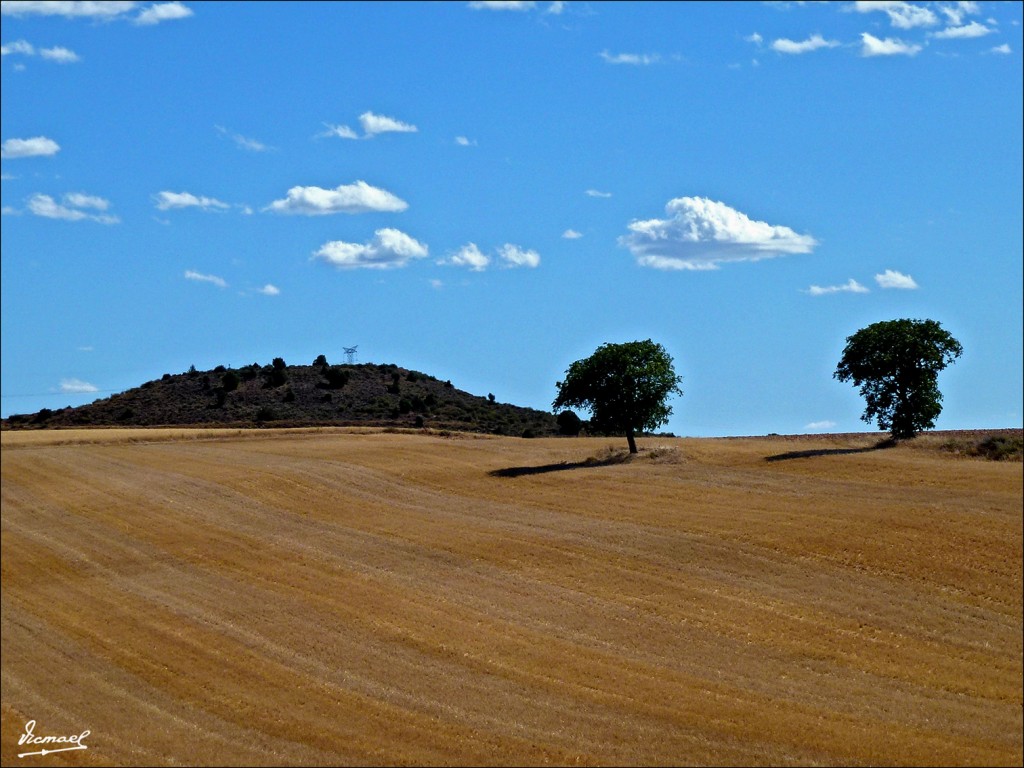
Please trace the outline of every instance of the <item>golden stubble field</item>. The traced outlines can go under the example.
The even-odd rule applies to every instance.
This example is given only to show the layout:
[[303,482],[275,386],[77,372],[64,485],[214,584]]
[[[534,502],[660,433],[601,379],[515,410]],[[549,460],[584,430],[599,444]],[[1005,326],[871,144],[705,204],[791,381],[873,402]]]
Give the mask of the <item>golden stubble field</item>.
[[[2,760],[4,765],[422,765],[939,764],[1022,765],[1022,465],[958,458],[921,444],[872,451],[877,435],[790,438],[643,439],[640,459],[626,463],[586,461],[625,441],[602,439],[523,439],[315,430],[234,432],[110,430],[2,434]],[[89,733],[83,750],[20,758],[19,737],[31,719],[37,736]]]

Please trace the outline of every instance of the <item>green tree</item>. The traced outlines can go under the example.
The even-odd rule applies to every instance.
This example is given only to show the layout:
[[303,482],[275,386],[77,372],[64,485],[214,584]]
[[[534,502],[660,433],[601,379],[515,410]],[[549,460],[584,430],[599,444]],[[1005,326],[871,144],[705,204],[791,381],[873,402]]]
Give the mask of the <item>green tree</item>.
[[672,412],[666,401],[672,393],[682,395],[679,385],[682,379],[674,371],[671,358],[662,346],[649,340],[602,345],[588,358],[574,362],[566,372],[565,381],[557,382],[558,394],[553,404],[553,410],[565,407],[586,409],[592,414],[591,422],[598,430],[611,433],[625,433],[630,453],[637,453],[635,435],[656,428],[667,421]]
[[847,343],[833,377],[841,381],[850,382],[859,387],[867,407],[861,419],[868,423],[876,419],[879,429],[888,430],[896,440],[913,438],[918,432],[932,427],[941,410],[942,396],[937,385],[937,374],[962,354],[962,345],[936,321],[901,319],[875,323],[860,330],[846,339]]

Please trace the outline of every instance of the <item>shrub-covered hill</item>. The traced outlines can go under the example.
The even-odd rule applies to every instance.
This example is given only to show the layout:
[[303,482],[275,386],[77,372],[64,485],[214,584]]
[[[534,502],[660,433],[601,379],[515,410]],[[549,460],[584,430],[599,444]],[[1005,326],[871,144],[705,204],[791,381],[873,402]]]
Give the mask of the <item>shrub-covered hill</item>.
[[287,366],[280,357],[270,365],[255,364],[231,370],[220,366],[211,371],[190,370],[181,374],[169,374],[130,390],[84,405],[26,415],[13,415],[3,423],[7,428],[53,428],[57,427],[206,425],[211,426],[307,426],[311,425],[425,427],[521,436],[557,435],[558,427],[554,414],[498,402],[491,396],[474,396],[430,375],[388,364],[329,365],[321,358],[308,366]]

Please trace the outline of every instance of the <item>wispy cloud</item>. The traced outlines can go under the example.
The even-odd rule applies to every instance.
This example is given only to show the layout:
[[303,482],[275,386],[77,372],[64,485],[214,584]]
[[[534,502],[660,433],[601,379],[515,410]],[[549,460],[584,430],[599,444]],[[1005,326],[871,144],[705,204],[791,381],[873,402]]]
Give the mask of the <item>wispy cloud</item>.
[[324,133],[317,134],[317,138],[325,138],[334,137],[346,139],[359,139],[359,135],[347,125],[335,125],[328,123],[323,123],[327,129]]
[[861,55],[865,57],[896,55],[903,55],[914,56],[922,50],[922,45],[908,43],[896,38],[879,39],[868,33],[861,33],[862,43]]
[[932,10],[924,6],[897,0],[859,0],[852,5],[852,9],[860,13],[884,12],[888,17],[892,26],[901,29],[911,29],[916,27],[933,26],[939,23],[939,18]]
[[1002,44],[1002,45],[994,47],[990,49],[990,53],[994,53],[998,54],[1007,55],[1012,53],[1011,47],[1007,44]]
[[777,39],[772,43],[771,48],[777,52],[788,54],[800,54],[809,52],[823,48],[834,48],[840,45],[839,41],[830,40],[826,40],[819,34],[815,34],[806,40],[798,42],[783,38]]
[[607,63],[617,65],[624,65],[641,66],[648,65],[659,62],[661,57],[657,54],[646,54],[626,53],[612,54],[605,50],[598,55]]
[[477,146],[477,142],[468,138],[464,136],[455,136],[455,143],[460,146],[464,146],[466,147],[473,146]]
[[524,267],[529,268],[536,268],[540,263],[540,256],[536,251],[528,249],[524,249],[517,245],[506,243],[498,249],[499,256],[503,261],[505,267],[510,268]]
[[582,233],[570,228],[564,231],[561,236],[564,239],[578,239],[583,237]]
[[965,39],[981,37],[992,33],[994,30],[976,21],[973,21],[968,24],[960,26],[949,27],[945,29],[931,34],[934,39]]
[[268,283],[261,288],[256,291],[262,295],[271,296],[276,296],[280,294],[280,289],[273,285]]
[[88,18],[107,21],[117,19],[127,19],[132,12],[139,10],[138,14],[130,19],[137,25],[153,25],[164,21],[184,18],[194,15],[190,8],[179,2],[156,3],[140,9],[140,3],[132,1],[106,0],[4,0],[0,5],[0,14],[7,16],[27,16],[31,15],[60,16],[67,18]]
[[837,426],[836,421],[826,420],[816,421],[808,423],[804,426],[804,430],[811,431],[827,431]]
[[68,221],[82,221],[87,220],[109,225],[119,223],[120,219],[115,216],[103,213],[99,214],[87,213],[86,210],[99,210],[104,211],[109,208],[109,202],[102,198],[87,195],[80,193],[74,193],[64,196],[61,203],[56,202],[51,196],[43,194],[34,194],[27,202],[28,212],[40,217]]
[[874,275],[874,278],[879,287],[886,289],[903,289],[908,290],[917,289],[919,286],[910,275],[903,274],[897,271],[888,269],[883,273]]
[[355,243],[340,241],[329,241],[313,254],[313,258],[343,269],[365,268],[376,269],[388,269],[404,267],[412,260],[426,257],[429,251],[427,246],[399,230],[388,228],[377,230],[372,240],[367,243]]
[[166,2],[152,5],[142,11],[132,22],[137,25],[154,25],[166,21],[187,18],[194,15],[192,10],[180,2]]
[[438,264],[451,266],[466,267],[471,271],[480,272],[485,270],[491,262],[490,257],[480,251],[478,247],[475,243],[471,242],[462,247],[457,251],[446,258],[438,261]]
[[271,148],[259,140],[241,135],[230,130],[222,126],[216,124],[215,128],[222,136],[230,139],[240,148],[248,151],[257,152],[262,152],[270,150]]
[[85,394],[99,392],[98,388],[92,384],[76,378],[61,379],[59,387],[61,393],[70,394]]
[[816,285],[811,285],[805,292],[811,295],[816,296],[826,295],[844,292],[855,293],[867,293],[871,291],[867,288],[852,278],[847,283],[840,285],[823,287]]
[[230,208],[230,205],[219,200],[203,196],[197,196],[187,192],[179,192],[161,191],[154,196],[156,208],[162,211],[194,207],[206,210],[222,210]]
[[43,156],[53,156],[61,149],[55,140],[42,136],[25,139],[12,138],[4,141],[0,148],[0,159],[14,159]]
[[38,55],[47,60],[62,64],[74,63],[80,61],[80,57],[75,52],[60,46],[49,48],[36,49],[33,45],[24,40],[19,40],[0,46],[0,55],[5,56],[16,54],[32,56]]
[[364,132],[368,136],[374,136],[383,133],[393,132],[406,133],[413,133],[419,131],[415,125],[409,124],[387,116],[374,114],[373,112],[367,111],[359,116],[359,120]]
[[221,277],[214,275],[200,273],[192,270],[188,270],[184,273],[184,277],[189,280],[201,282],[207,282],[222,288],[227,288],[227,282]]
[[608,198],[612,197],[612,192],[605,192],[594,189],[587,189],[584,193],[588,196],[598,198]]
[[755,261],[784,255],[810,253],[818,243],[812,236],[799,234],[790,228],[755,220],[723,203],[700,197],[679,197],[666,204],[667,218],[661,219],[635,220],[628,225],[630,233],[619,238],[619,244],[628,248],[641,266],[667,270],[712,270],[727,262]]
[[286,198],[273,202],[263,210],[277,213],[305,215],[326,215],[339,213],[396,212],[404,211],[408,206],[406,202],[386,190],[374,187],[360,180],[350,185],[342,185],[330,190],[315,186],[296,186],[289,189]]
[[536,8],[536,2],[529,0],[474,0],[467,4],[470,9],[477,10],[508,11],[527,11]]

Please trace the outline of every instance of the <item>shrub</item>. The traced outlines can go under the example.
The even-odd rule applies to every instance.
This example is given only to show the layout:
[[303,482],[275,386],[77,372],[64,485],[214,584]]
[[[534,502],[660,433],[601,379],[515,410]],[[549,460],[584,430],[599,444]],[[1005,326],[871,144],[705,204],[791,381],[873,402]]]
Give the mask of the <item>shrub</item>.
[[976,448],[977,454],[991,460],[1021,460],[1024,452],[1024,438],[1017,436],[1004,436],[1000,435],[989,437],[979,443]]
[[236,390],[241,382],[239,375],[234,370],[228,370],[223,376],[221,381],[224,392],[230,392]]
[[582,421],[573,411],[565,410],[560,413],[557,417],[557,421],[560,435],[577,437],[579,435],[582,425]]
[[287,367],[282,357],[275,357],[272,362],[272,367],[276,370],[281,370]]
[[262,406],[257,412],[254,419],[257,422],[262,422],[271,421],[277,418],[275,413],[269,406]]
[[293,391],[290,386],[286,391],[283,398],[283,402],[294,402],[296,398]]
[[328,366],[328,362],[324,354],[319,354],[313,362],[313,366],[324,367]]
[[334,389],[339,389],[343,387],[348,383],[350,376],[350,372],[344,369],[340,366],[332,366],[327,368],[323,371],[323,375],[326,377],[329,388]]

